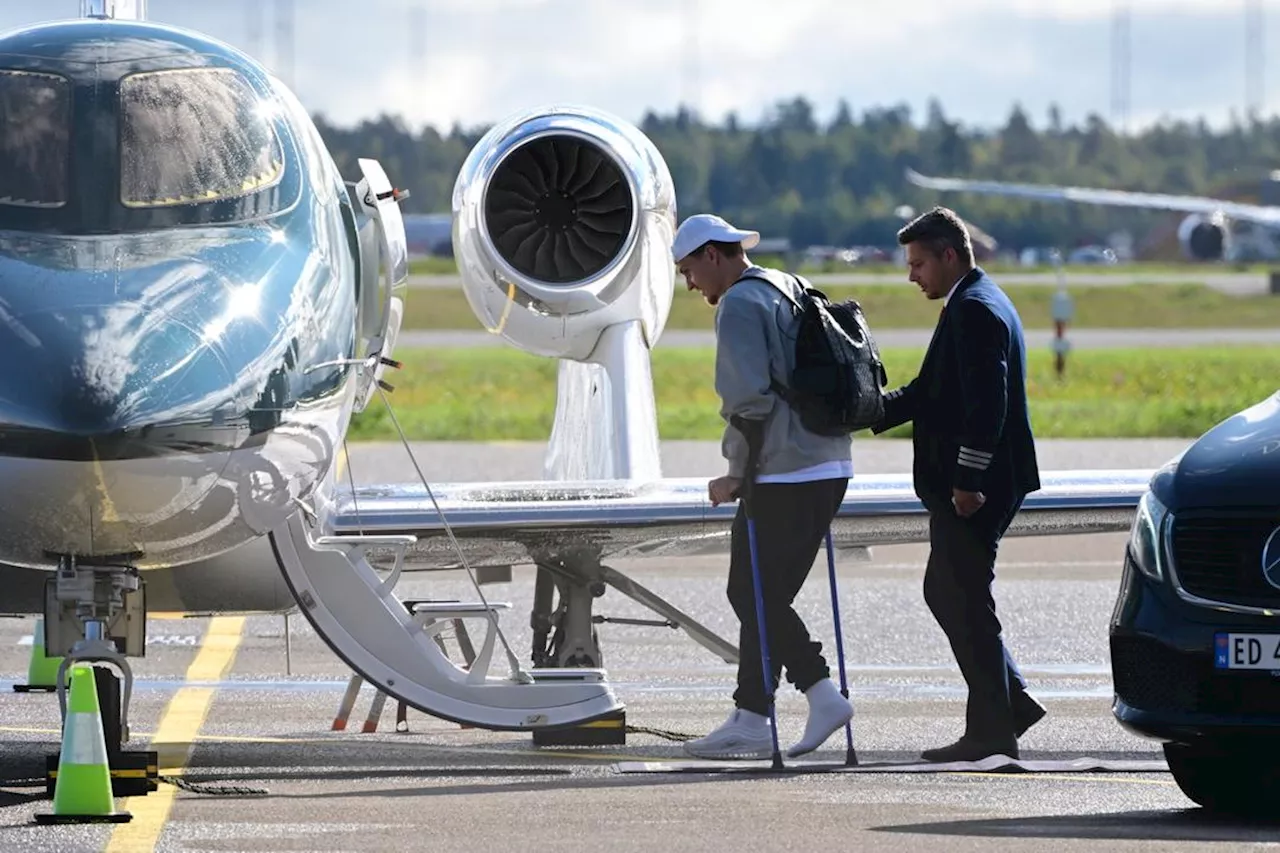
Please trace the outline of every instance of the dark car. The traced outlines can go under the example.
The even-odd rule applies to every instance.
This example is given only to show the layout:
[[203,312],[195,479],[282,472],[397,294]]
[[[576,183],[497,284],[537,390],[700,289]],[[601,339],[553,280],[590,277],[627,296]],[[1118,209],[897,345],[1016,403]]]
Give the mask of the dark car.
[[1216,426],[1155,473],[1139,506],[1126,550],[1121,585],[1110,628],[1115,717],[1127,730],[1161,741],[1171,772],[1185,795],[1208,809],[1230,813],[1275,815],[1280,788],[1280,397],[1279,393]]

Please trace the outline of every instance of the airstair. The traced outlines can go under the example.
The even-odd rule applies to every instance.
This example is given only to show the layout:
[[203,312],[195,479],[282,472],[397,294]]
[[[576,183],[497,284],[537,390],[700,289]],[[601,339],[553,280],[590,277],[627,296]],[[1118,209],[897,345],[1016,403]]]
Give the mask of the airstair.
[[[406,605],[393,592],[402,570],[404,549],[415,542],[414,536],[349,534],[332,536],[317,535],[306,514],[297,514],[269,536],[276,559],[300,607],[319,635],[349,667],[376,689],[430,715],[471,726],[497,730],[531,730],[584,723],[622,710],[601,668],[554,668],[522,669],[498,627],[499,612],[509,605],[485,601],[476,585],[479,602],[437,602]],[[485,629],[470,665],[464,669],[448,658],[436,636],[455,619],[482,621]],[[374,569],[367,554],[374,549],[396,551],[395,565],[385,579]]]
[[[487,602],[468,566],[479,603],[426,603],[409,608],[393,593],[403,566],[405,548],[417,541],[413,535],[367,535],[358,532],[333,535],[330,526],[309,509],[297,513],[268,536],[276,560],[302,612],[331,649],[374,688],[430,715],[468,725],[497,730],[530,730],[582,723],[619,711],[622,707],[609,686],[603,670],[586,668],[522,670],[498,624],[500,606]],[[394,188],[376,161],[360,160],[363,181],[347,186],[362,215],[361,226],[366,304],[362,313],[368,319],[372,370],[365,363],[356,408],[362,411],[375,393],[385,398],[380,378],[399,328],[397,291],[407,278],[407,246],[397,202],[406,196]],[[482,620],[486,628],[482,642],[466,669],[449,660],[437,639],[442,628],[454,620]],[[396,551],[395,565],[385,580],[375,571],[368,556],[371,549]]]

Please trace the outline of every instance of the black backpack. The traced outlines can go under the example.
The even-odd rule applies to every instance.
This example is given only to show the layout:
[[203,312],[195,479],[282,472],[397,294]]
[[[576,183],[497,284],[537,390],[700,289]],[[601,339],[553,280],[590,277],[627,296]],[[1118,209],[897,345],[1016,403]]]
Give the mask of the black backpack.
[[818,435],[839,436],[874,426],[884,415],[883,389],[889,381],[861,306],[854,299],[833,305],[827,296],[800,277],[794,277],[802,290],[798,300],[784,287],[770,281],[791,303],[800,316],[795,341],[795,363],[787,386],[771,379],[771,389],[785,400],[797,413],[805,429]]

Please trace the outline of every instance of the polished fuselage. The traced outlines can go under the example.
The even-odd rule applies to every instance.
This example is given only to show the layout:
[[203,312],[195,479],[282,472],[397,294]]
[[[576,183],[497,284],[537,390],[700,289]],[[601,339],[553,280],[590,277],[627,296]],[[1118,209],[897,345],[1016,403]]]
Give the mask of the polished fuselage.
[[[0,37],[0,92],[19,99],[33,90],[59,107],[46,113],[66,122],[64,134],[54,125],[39,150],[66,151],[65,172],[56,158],[36,164],[57,173],[46,198],[25,201],[0,180],[0,462],[0,563],[52,568],[60,555],[153,569],[215,557],[262,535],[298,509],[331,471],[354,405],[358,346],[358,249],[346,187],[305,111],[285,88],[234,49],[185,31],[136,22],[78,21],[40,26]],[[36,145],[9,126],[0,145],[17,152]],[[212,140],[182,138],[182,127],[197,127]],[[184,183],[197,189],[182,196],[169,189]],[[231,124],[252,129],[240,141]],[[21,187],[24,175],[10,173],[8,183]],[[202,156],[222,145],[221,156]]]

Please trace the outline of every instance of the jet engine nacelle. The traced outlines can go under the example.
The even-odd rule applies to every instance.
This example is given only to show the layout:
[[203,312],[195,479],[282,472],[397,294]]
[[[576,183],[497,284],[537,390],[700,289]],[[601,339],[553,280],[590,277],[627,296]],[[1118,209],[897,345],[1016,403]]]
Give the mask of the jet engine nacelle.
[[1222,214],[1191,214],[1182,221],[1177,232],[1178,239],[1184,253],[1191,259],[1203,261],[1216,261],[1229,257],[1231,249],[1231,230],[1229,221]]
[[675,193],[669,170],[659,152],[639,129],[607,113],[584,107],[557,107],[517,115],[494,126],[473,148],[461,169],[453,191],[453,246],[469,305],[485,328],[529,353],[585,361],[592,353],[604,328],[638,319],[651,349],[665,326],[674,292],[674,268],[670,248],[675,226]]

